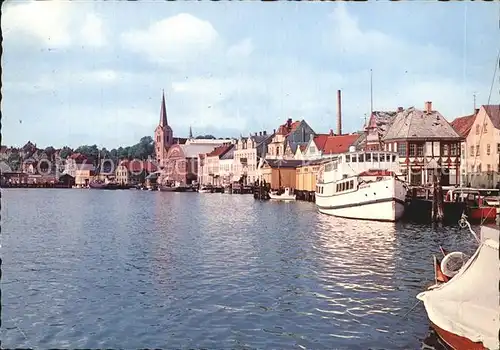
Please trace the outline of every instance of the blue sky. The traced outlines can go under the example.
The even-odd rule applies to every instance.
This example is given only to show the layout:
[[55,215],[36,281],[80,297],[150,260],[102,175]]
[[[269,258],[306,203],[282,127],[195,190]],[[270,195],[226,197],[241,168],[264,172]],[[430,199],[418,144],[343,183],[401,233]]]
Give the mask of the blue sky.
[[[316,132],[326,132],[336,126],[336,90],[341,88],[343,96],[343,132],[359,130],[370,107],[369,69],[373,69],[374,110],[395,110],[398,106],[423,108],[426,99],[449,120],[473,111],[473,93],[479,105],[487,103],[497,53],[500,48],[499,5],[485,2],[432,2],[308,3],[286,2],[267,3],[253,2],[126,2],[12,1],[3,4],[2,28],[3,32],[2,144],[22,146],[29,138],[41,147],[88,144],[111,148],[136,143],[143,135],[151,135],[158,123],[162,88],[166,92],[168,119],[176,136],[187,136],[190,124],[195,134],[211,133],[217,136],[236,136],[266,129],[271,131],[288,118],[307,120]],[[490,103],[499,103],[499,85],[497,80]]]

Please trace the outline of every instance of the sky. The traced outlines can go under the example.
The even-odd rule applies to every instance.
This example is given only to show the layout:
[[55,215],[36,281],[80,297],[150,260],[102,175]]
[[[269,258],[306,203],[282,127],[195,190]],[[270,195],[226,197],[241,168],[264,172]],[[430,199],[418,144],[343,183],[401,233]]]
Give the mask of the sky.
[[[152,135],[159,121],[162,89],[166,96],[168,121],[177,137],[187,137],[191,125],[195,135],[211,133],[217,137],[237,137],[264,130],[271,132],[288,118],[305,119],[318,134],[336,128],[336,90],[342,90],[343,133],[360,130],[370,110],[370,68],[373,73],[373,109],[391,111],[400,106],[423,108],[425,101],[432,101],[433,107],[450,120],[473,112],[475,93],[477,106],[488,103],[497,54],[500,47],[499,4],[488,2],[308,2],[238,2],[128,1],[18,1],[3,2],[1,27],[3,34],[2,145],[23,146],[29,139],[39,147],[90,144],[111,148],[136,144],[142,136]],[[500,87],[497,78],[489,104],[498,104]]]

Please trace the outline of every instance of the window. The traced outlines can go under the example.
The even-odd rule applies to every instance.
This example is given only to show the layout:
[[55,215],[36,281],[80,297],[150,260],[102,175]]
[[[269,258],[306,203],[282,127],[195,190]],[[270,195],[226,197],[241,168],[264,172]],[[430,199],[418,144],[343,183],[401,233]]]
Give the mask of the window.
[[450,143],[450,149],[449,147],[450,152],[450,156],[457,156],[458,154],[458,144],[454,143]]
[[487,155],[490,155],[491,149],[490,144],[487,144],[486,151]]
[[478,165],[477,166],[477,172],[481,172],[481,164],[480,164]]
[[478,123],[476,126],[476,135],[479,135],[480,131],[480,126]]
[[480,154],[480,152],[479,145],[476,145],[476,156],[479,156]]
[[364,162],[364,155],[362,154],[360,154],[358,160],[360,162]]
[[376,153],[375,153],[371,156],[373,156],[373,162],[378,162],[379,160],[379,155]]
[[490,172],[491,170],[491,164],[487,164],[487,171]]
[[487,133],[487,123],[485,120],[483,128],[483,133]]
[[371,162],[372,160],[371,153],[367,153],[365,156],[366,162]]
[[444,156],[449,155],[449,145],[447,144],[441,144],[441,156]]
[[424,145],[425,144],[421,143],[417,145],[417,156],[422,157],[420,156],[424,156]]
[[310,151],[310,153],[316,153],[316,151],[315,146],[311,145],[309,149]]
[[351,158],[351,162],[357,162],[357,155],[352,155]]
[[500,143],[498,143],[497,146],[497,153],[499,153],[500,155]]
[[470,155],[474,155],[474,146],[472,146],[474,145],[470,146]]
[[348,162],[350,162],[350,155],[346,155],[345,157],[345,161]]
[[350,189],[353,189],[354,187],[354,182],[352,179],[349,184],[350,184]]
[[392,155],[392,162],[396,162],[396,155]]
[[416,155],[416,144],[410,144],[409,151],[409,156],[411,157],[415,157]]
[[403,156],[406,157],[406,143],[402,142],[397,144],[397,151],[399,156]]

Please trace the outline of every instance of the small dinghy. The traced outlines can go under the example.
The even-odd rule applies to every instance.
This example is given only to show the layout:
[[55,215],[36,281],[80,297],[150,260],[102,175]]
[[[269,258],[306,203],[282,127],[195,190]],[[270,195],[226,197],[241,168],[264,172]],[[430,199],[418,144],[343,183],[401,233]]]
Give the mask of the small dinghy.
[[296,195],[293,193],[292,192],[290,188],[286,187],[282,193],[276,192],[270,192],[269,195],[270,199],[274,200],[289,201],[295,201],[296,199]]

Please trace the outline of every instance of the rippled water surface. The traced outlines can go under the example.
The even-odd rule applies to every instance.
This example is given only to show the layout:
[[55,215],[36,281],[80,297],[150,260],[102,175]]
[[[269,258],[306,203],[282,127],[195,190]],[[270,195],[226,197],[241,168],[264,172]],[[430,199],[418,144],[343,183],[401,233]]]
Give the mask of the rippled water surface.
[[416,302],[416,294],[433,281],[432,258],[440,243],[450,250],[460,249],[469,253],[474,249],[473,239],[465,230],[342,220],[318,214],[311,203],[279,203],[255,201],[251,195],[241,195],[123,191],[15,189],[2,191],[2,344],[3,348],[26,347],[53,348],[181,348],[374,349],[418,349],[429,335],[428,323],[422,304],[406,317],[402,317]]

